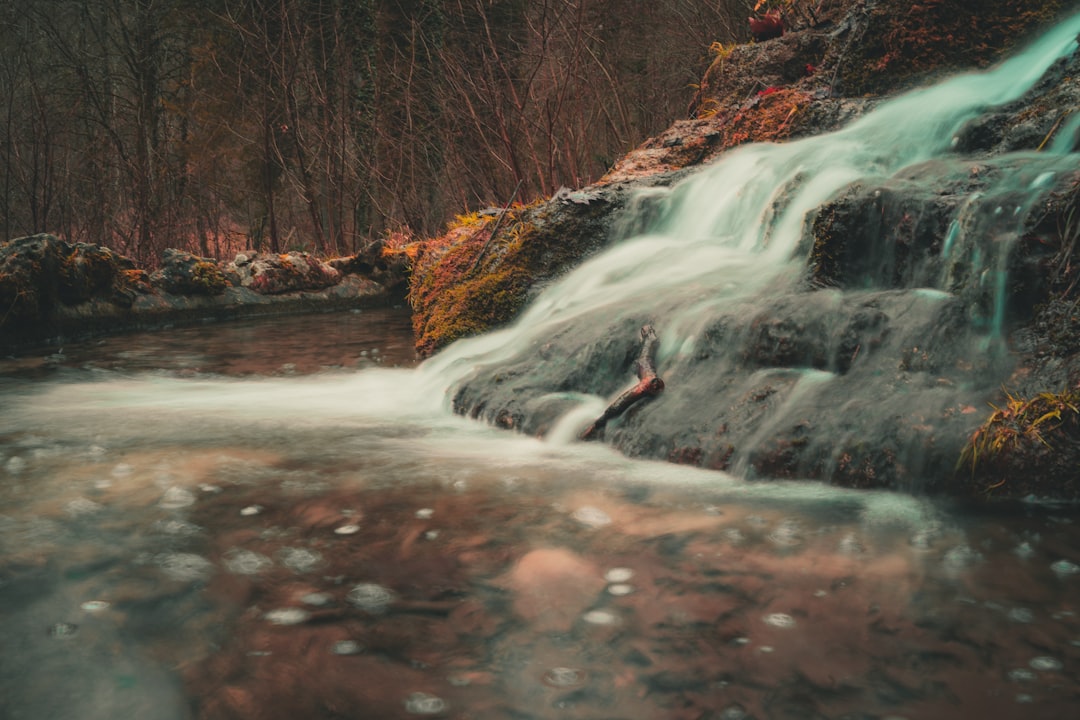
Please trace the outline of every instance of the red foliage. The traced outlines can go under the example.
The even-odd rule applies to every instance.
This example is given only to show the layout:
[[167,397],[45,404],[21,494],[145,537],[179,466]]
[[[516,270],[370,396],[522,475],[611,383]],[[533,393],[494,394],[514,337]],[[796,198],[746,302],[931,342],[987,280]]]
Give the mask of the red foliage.
[[774,86],[770,86],[758,92],[757,95],[759,97],[763,97],[774,94],[780,90],[780,88]]
[[783,21],[778,11],[774,10],[767,13],[760,18],[752,17],[748,18],[751,34],[755,41],[763,41],[783,36],[784,30]]

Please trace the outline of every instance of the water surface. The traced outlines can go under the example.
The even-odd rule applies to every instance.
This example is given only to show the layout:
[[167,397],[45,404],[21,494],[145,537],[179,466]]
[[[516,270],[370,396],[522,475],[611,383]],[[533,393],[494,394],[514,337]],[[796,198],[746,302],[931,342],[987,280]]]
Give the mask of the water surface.
[[62,358],[8,360],[0,369],[0,712],[3,718],[580,718],[1061,718],[1080,705],[1080,532],[1072,509],[1026,506],[974,513],[920,497],[836,490],[812,483],[741,482],[723,474],[625,458],[600,445],[544,442],[455,417],[445,410],[447,378],[413,363],[405,315],[373,312],[210,326],[65,348]]

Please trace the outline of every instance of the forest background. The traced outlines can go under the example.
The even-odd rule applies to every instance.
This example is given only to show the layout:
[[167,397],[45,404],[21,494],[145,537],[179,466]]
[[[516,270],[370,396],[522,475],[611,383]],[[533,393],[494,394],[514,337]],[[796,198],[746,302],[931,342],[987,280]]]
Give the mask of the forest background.
[[747,18],[756,0],[6,0],[0,14],[0,241],[40,232],[111,247],[147,266],[155,266],[165,248],[173,247],[221,258],[247,247],[270,251],[309,250],[325,256],[354,253],[388,236],[434,234],[457,213],[552,195],[561,185],[577,188],[601,176],[619,156],[684,114],[695,83],[709,63],[712,42],[748,39]]

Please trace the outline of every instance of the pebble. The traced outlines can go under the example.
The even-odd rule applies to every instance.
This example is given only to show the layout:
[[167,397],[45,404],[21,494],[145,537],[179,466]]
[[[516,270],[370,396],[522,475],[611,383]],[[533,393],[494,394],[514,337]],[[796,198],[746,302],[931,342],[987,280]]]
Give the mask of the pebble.
[[415,692],[410,695],[406,701],[405,706],[406,711],[411,714],[428,715],[438,714],[444,712],[448,706],[446,702],[439,697],[425,693],[419,692]]
[[243,508],[239,511],[241,516],[252,516],[260,514],[264,508],[259,505],[252,505]]
[[423,508],[415,511],[415,516],[420,519],[429,519],[433,517],[434,513],[434,509],[430,508]]
[[625,596],[630,594],[634,591],[634,587],[632,585],[623,583],[618,583],[607,586],[607,592],[614,596]]
[[302,603],[316,607],[324,607],[330,605],[333,599],[333,598],[329,593],[319,592],[313,592],[305,595],[300,598]]
[[348,525],[339,526],[334,530],[335,534],[342,535],[350,535],[355,534],[360,531],[360,526],[355,524],[346,524]]

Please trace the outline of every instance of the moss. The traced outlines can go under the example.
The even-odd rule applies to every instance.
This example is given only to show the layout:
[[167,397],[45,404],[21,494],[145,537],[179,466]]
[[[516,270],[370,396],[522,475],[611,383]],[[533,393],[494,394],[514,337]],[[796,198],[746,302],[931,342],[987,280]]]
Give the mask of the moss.
[[565,204],[555,200],[529,206],[518,206],[507,211],[501,221],[494,215],[481,222],[454,223],[442,236],[416,244],[409,294],[418,351],[425,357],[457,339],[481,333],[512,320],[525,304],[536,285],[562,271],[596,248],[606,235],[605,221],[614,207],[607,202],[598,201],[589,205]]
[[1058,497],[1076,496],[1079,491],[1076,470],[1080,445],[1080,392],[1070,390],[1062,392],[1043,392],[1030,397],[1015,396],[1006,391],[1005,400],[1000,406],[991,405],[993,411],[968,439],[957,464],[958,474],[970,473],[970,478],[964,478],[976,491],[986,495],[1005,495],[1017,497],[1033,494],[1052,494]]

